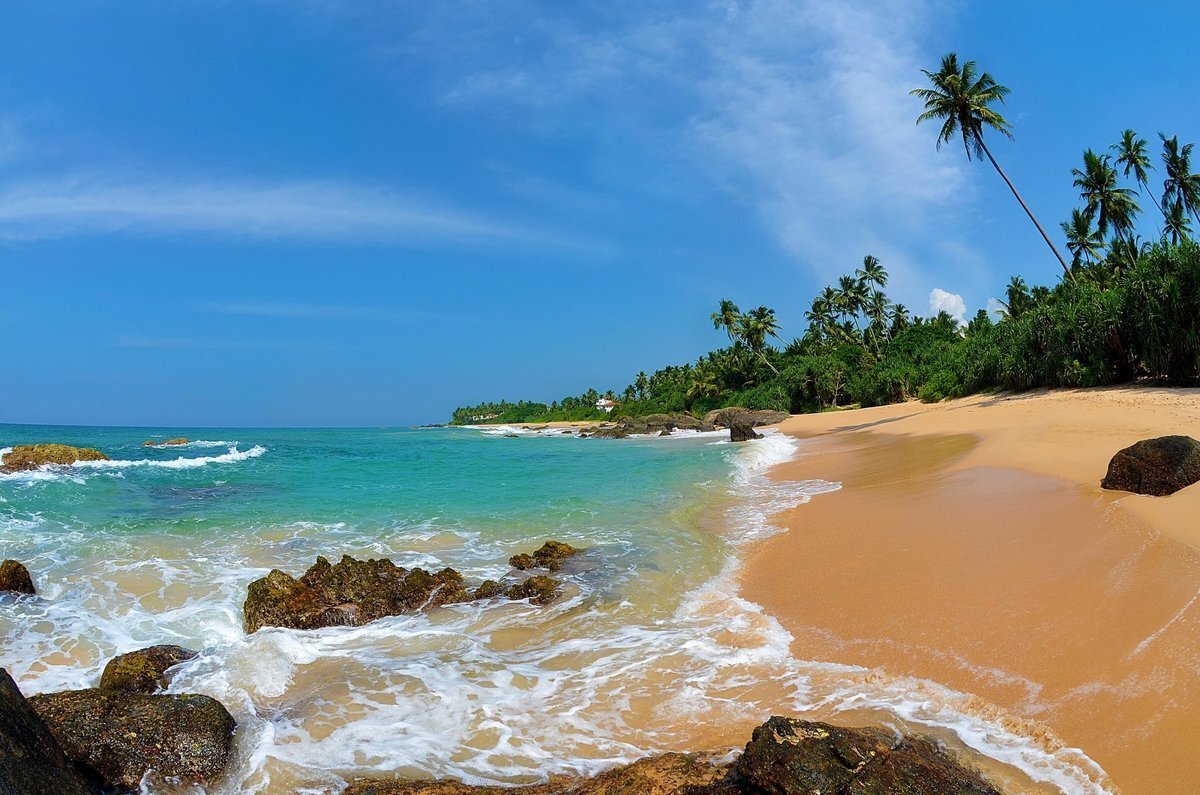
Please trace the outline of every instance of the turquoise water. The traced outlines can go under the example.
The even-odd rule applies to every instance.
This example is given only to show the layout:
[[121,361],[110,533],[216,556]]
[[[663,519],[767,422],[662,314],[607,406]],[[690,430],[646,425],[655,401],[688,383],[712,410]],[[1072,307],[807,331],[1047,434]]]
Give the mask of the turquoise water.
[[[929,683],[895,682],[878,672],[793,658],[788,632],[736,592],[737,555],[745,543],[773,531],[769,516],[837,486],[819,481],[777,482],[765,477],[769,467],[803,452],[797,441],[778,434],[741,446],[707,434],[616,441],[580,439],[554,431],[506,436],[504,429],[220,430],[0,426],[0,447],[52,440],[99,448],[114,460],[0,476],[0,556],[25,561],[40,591],[37,598],[0,596],[0,660],[27,693],[92,686],[110,656],[155,643],[180,643],[202,653],[176,671],[172,691],[209,693],[223,702],[239,722],[236,759],[211,792],[335,792],[354,775],[454,776],[473,782],[530,782],[554,773],[587,773],[658,750],[735,747],[770,713],[858,714],[897,725],[920,724],[1012,766],[1017,781],[1066,783],[1086,793],[1087,766],[970,713],[967,699]],[[514,576],[506,560],[553,537],[586,549],[580,569],[563,577],[563,596],[548,608],[497,600],[308,633],[273,628],[245,635],[240,614],[247,584],[276,567],[298,576],[318,556],[389,557],[400,566],[457,567],[470,582]],[[143,440],[181,436],[199,440],[183,447],[144,448]],[[149,782],[149,792],[173,791],[162,782]]]

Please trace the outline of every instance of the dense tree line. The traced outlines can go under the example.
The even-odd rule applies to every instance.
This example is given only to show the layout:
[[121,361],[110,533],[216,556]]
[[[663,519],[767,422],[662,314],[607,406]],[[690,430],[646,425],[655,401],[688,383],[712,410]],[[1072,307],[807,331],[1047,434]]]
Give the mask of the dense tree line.
[[[964,326],[944,312],[929,318],[915,316],[887,296],[888,271],[874,256],[815,296],[805,316],[808,325],[804,335],[784,345],[774,310],[763,306],[744,312],[731,301],[723,301],[711,317],[714,328],[725,332],[730,344],[689,364],[643,373],[616,396],[619,414],[689,411],[695,413],[730,405],[799,412],[856,405],[870,406],[916,398],[932,401],[989,390],[1092,386],[1146,380],[1181,385],[1200,381],[1200,246],[1192,238],[1192,221],[1200,222],[1200,175],[1191,170],[1192,145],[1161,134],[1160,174],[1151,158],[1148,142],[1129,129],[1106,151],[1087,150],[1071,174],[1082,203],[1061,226],[1070,260],[1064,259],[983,142],[985,128],[1011,137],[1010,124],[994,109],[1010,92],[986,73],[978,74],[975,64],[947,55],[938,72],[925,72],[930,85],[912,92],[926,102],[918,122],[940,120],[938,146],[961,136],[968,158],[987,156],[1063,266],[1063,277],[1054,287],[1029,287],[1021,277],[1011,278],[998,319],[981,310]],[[551,404],[503,403],[457,409],[453,421],[532,421],[603,418],[594,405],[601,395],[594,391]],[[1155,239],[1146,242],[1136,233],[1145,200],[1154,204]],[[1161,191],[1150,186],[1161,175]]]

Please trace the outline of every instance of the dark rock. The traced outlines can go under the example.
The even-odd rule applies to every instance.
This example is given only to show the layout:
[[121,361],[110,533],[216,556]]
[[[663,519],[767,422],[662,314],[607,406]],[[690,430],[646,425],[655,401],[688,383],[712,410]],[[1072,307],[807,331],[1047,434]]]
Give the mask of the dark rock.
[[7,671],[0,668],[0,793],[7,795],[93,795],[94,791],[85,781],[68,759],[45,723],[30,706]]
[[1200,442],[1188,436],[1172,435],[1140,441],[1116,453],[1110,461],[1106,475],[1101,482],[1102,488],[1158,496],[1169,495],[1200,480]]
[[138,789],[143,776],[152,769],[157,776],[176,778],[185,783],[204,783],[222,773],[230,755],[236,723],[222,704],[205,695],[150,695],[93,689],[32,696],[28,703],[47,725],[69,759],[108,788],[125,791]]
[[587,779],[575,779],[563,776],[552,777],[548,783],[515,787],[466,785],[454,780],[428,781],[389,781],[355,780],[342,795],[568,795],[678,795],[694,788],[708,787],[720,781],[728,774],[730,765],[720,763],[716,758],[701,754],[667,753],[646,758],[625,766],[616,768]]
[[175,645],[157,645],[117,656],[110,660],[103,671],[98,687],[102,689],[150,694],[166,688],[171,680],[166,673],[171,667],[196,657],[197,652]]
[[472,600],[482,600],[495,598],[503,595],[506,589],[499,582],[489,579],[480,584],[475,590],[472,595]]
[[265,625],[304,629],[344,625],[359,625],[388,616],[414,612],[420,609],[467,601],[470,596],[460,574],[449,567],[433,575],[418,567],[410,571],[396,566],[388,559],[360,561],[344,555],[338,564],[332,565],[323,556],[298,580],[279,570],[273,570],[266,576],[250,584],[244,608],[246,632],[253,632]]
[[686,414],[655,414],[638,417],[625,417],[620,420],[619,427],[629,434],[659,434],[663,431],[670,431],[678,429],[700,431],[709,431],[714,430],[712,424]]
[[143,441],[143,446],[152,447],[159,447],[185,445],[189,443],[188,438],[176,438],[159,442],[152,440]]
[[734,418],[738,418],[745,422],[749,422],[753,426],[774,425],[790,417],[789,413],[769,410],[751,410],[739,407],[729,407],[710,411],[705,415],[704,422],[724,427],[731,427]]
[[4,560],[0,565],[0,591],[8,591],[31,595],[36,593],[31,577],[27,569],[22,563],[12,560]]
[[61,444],[18,445],[3,456],[0,466],[0,472],[7,473],[35,469],[46,464],[69,465],[78,461],[109,460],[106,455],[95,449],[74,447]]
[[730,438],[732,442],[742,442],[762,438],[762,435],[756,432],[753,425],[749,422],[743,420],[740,416],[736,416],[729,427],[730,433]]
[[665,430],[663,430],[659,432],[659,436],[671,436],[672,432],[669,430],[663,429]]
[[630,434],[629,430],[619,427],[613,428],[601,428],[590,434],[592,438],[602,439],[622,439],[627,438]]
[[530,555],[524,553],[513,556],[509,561],[510,565],[520,570],[526,570],[537,567],[543,568],[553,571],[561,570],[563,560],[579,553],[578,549],[568,544],[553,540],[544,542],[543,546]]
[[750,787],[767,795],[808,795],[812,793],[892,795],[1001,795],[999,791],[979,774],[963,766],[933,742],[923,737],[896,737],[892,732],[873,728],[863,729],[843,728],[821,723],[778,717],[773,717],[756,729],[736,765],[737,772]]
[[511,586],[505,591],[505,595],[510,599],[516,600],[529,599],[532,604],[545,605],[553,601],[558,595],[559,582],[553,578],[537,575]]

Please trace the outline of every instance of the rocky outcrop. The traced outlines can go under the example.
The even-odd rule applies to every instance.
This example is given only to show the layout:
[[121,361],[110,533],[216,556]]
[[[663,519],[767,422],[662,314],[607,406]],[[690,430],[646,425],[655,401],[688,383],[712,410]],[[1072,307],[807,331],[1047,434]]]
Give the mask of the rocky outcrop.
[[729,427],[731,442],[742,442],[762,438],[762,435],[756,432],[752,423],[745,421],[739,416],[735,416],[732,420],[732,424]]
[[107,789],[122,791],[137,790],[144,776],[151,770],[158,777],[177,779],[186,784],[202,784],[216,778],[224,769],[230,756],[236,723],[222,704],[205,695],[150,695],[95,689],[32,696],[28,703],[47,726],[68,758]]
[[587,435],[592,438],[603,439],[623,439],[629,436],[630,432],[624,428],[620,427],[613,427],[611,428],[600,428],[591,432]]
[[31,595],[36,593],[32,579],[26,567],[20,562],[7,559],[0,563],[0,591],[5,591]]
[[322,556],[299,580],[277,569],[250,584],[243,610],[246,632],[254,632],[266,626],[306,629],[364,624],[388,616],[406,614],[433,607],[502,596],[512,599],[530,599],[536,604],[547,604],[557,596],[559,582],[547,577],[532,577],[522,582],[508,584],[486,581],[471,591],[458,572],[449,567],[432,574],[418,567],[408,571],[387,559],[360,561],[345,554],[336,566]]
[[106,455],[96,449],[75,447],[61,444],[38,444],[17,446],[4,455],[0,463],[0,473],[9,473],[35,469],[47,464],[70,465],[78,461],[109,460]]
[[162,441],[148,440],[143,442],[143,446],[150,447],[161,447],[185,445],[189,443],[189,439],[183,437]]
[[718,782],[729,773],[730,764],[720,762],[713,756],[699,754],[667,753],[651,757],[581,780],[563,776],[555,777],[545,784],[513,787],[467,785],[453,780],[433,781],[387,781],[355,780],[342,795],[567,795],[672,795],[710,786]]
[[134,693],[152,694],[166,688],[170,681],[167,671],[174,666],[196,657],[197,652],[175,645],[158,645],[116,656],[108,662],[101,676],[98,688],[106,690],[116,690]]
[[1200,480],[1200,442],[1188,436],[1172,435],[1140,441],[1116,453],[1110,461],[1106,475],[1101,482],[1102,488],[1158,496],[1169,495]]
[[728,407],[708,412],[704,418],[704,422],[723,427],[732,427],[735,417],[743,422],[747,422],[753,427],[776,424],[790,417],[789,413],[769,410],[753,410],[737,407]]
[[929,739],[912,736],[897,737],[893,732],[881,729],[842,728],[827,724],[773,716],[768,722],[757,728],[736,765],[737,772],[749,790],[772,795],[809,795],[813,793],[887,793],[891,795],[1000,795],[1000,791],[979,774],[961,765]]
[[554,572],[560,570],[563,562],[568,558],[578,554],[581,551],[568,544],[553,540],[544,542],[543,546],[530,555],[522,553],[511,557],[509,561],[510,565],[519,570],[527,570],[533,568],[544,568]]
[[89,786],[64,753],[48,727],[28,703],[7,671],[0,668],[0,792],[9,795],[94,795],[94,790]]
[[714,430],[712,424],[683,413],[654,414],[637,417],[624,417],[619,420],[619,426],[629,434],[659,434],[663,431],[683,430],[706,431]]

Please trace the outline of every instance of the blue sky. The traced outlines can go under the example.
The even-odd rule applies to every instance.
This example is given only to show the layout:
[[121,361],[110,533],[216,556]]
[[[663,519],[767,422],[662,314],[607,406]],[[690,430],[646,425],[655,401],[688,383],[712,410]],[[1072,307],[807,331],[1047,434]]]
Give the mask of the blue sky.
[[706,319],[721,298],[776,307],[788,337],[802,333],[802,313],[815,292],[873,252],[893,273],[892,296],[925,313],[934,289],[960,297],[971,314],[1018,272],[1033,284],[1056,280],[1056,263],[990,166],[966,162],[960,149],[934,150],[934,128],[913,126],[920,107],[907,93],[947,50],[975,60],[1013,90],[1007,110],[1018,138],[992,147],[1045,225],[1055,228],[1077,202],[1069,175],[1085,147],[1104,148],[1129,126],[1156,144],[1159,130],[1196,140],[1200,116],[1191,86],[1200,63],[1193,40],[1200,13],[1187,3],[1156,3],[1152,14],[1127,3],[798,1],[663,3],[377,2],[64,2],[7,4],[0,11],[0,355],[6,379],[0,421],[156,425],[388,425],[445,420],[454,406],[490,398],[552,399],[593,387],[621,389],[636,372],[688,360],[722,342]]

